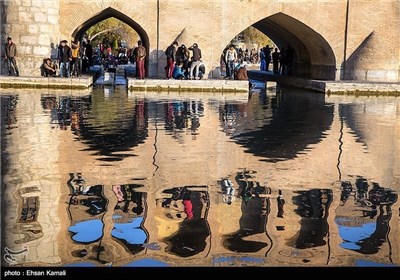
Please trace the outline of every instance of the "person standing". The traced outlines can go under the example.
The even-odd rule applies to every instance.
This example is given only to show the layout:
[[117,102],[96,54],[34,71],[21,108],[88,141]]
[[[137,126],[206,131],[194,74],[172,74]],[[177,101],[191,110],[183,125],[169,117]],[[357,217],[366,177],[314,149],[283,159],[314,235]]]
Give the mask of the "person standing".
[[137,79],[144,79],[145,77],[145,66],[146,48],[142,45],[142,41],[139,40],[138,42],[138,46],[135,50],[134,52],[136,65],[136,73]]
[[13,75],[12,74],[12,69],[16,76],[19,76],[19,71],[16,63],[17,49],[15,42],[14,44],[11,37],[9,37],[8,36],[7,41],[5,48],[5,59],[7,60],[8,72],[9,76]]
[[81,76],[81,68],[80,49],[80,45],[79,41],[76,40],[71,42],[72,50],[71,49],[72,59],[72,76],[76,76],[77,77]]
[[265,55],[264,48],[262,48],[261,47],[259,56],[260,58],[260,71],[266,71],[266,64]]
[[227,77],[230,79],[234,79],[234,74],[235,62],[237,61],[238,57],[237,53],[233,45],[231,45],[229,49],[230,50],[227,50],[225,57],[225,59],[227,63]]
[[85,45],[84,44],[85,49],[84,51],[85,55],[88,59],[88,68],[90,69],[91,66],[93,66],[93,48],[90,42],[90,40],[89,39]]
[[271,61],[271,50],[274,49],[268,46],[270,45],[266,45],[265,49],[264,47],[265,58],[266,64],[266,69],[264,70],[269,71],[269,65]]
[[272,54],[273,66],[273,73],[276,74],[274,75],[279,74],[279,67],[280,53],[278,52],[278,48],[275,48],[275,50]]
[[176,51],[178,46],[178,42],[176,41],[175,41],[166,49],[165,53],[167,57],[167,66],[165,67],[167,80],[168,79],[172,79],[173,75],[173,72],[176,59]]
[[176,55],[176,60],[175,65],[182,63],[183,64],[182,69],[186,72],[188,68],[190,55],[189,51],[183,43],[177,50]]
[[[188,49],[191,50],[193,52],[192,61],[190,68],[189,79],[193,79],[199,78],[199,74],[198,67],[201,63],[202,53],[201,55],[201,50],[198,46],[197,43],[195,43]],[[193,71],[196,67],[197,71],[195,73],[195,77],[193,77]]]
[[60,77],[70,77],[70,62],[72,59],[72,54],[71,49],[67,44],[67,40],[64,40],[60,42],[59,53],[58,55],[60,64],[60,68],[59,72]]

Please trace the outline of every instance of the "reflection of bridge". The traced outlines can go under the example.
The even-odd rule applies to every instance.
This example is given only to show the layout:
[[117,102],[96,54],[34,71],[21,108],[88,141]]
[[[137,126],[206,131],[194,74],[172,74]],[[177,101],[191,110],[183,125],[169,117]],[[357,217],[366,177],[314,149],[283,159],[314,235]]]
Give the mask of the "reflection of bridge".
[[295,51],[295,74],[317,79],[347,79],[393,81],[399,81],[400,59],[398,55],[400,48],[400,31],[399,16],[400,4],[398,0],[378,1],[355,0],[307,1],[272,0],[240,1],[181,1],[167,0],[135,1],[109,0],[103,1],[46,0],[42,1],[31,1],[29,5],[22,5],[15,1],[2,1],[2,6],[5,16],[2,23],[2,38],[11,35],[19,48],[20,57],[19,61],[21,74],[38,74],[39,64],[44,56],[49,56],[51,43],[55,46],[61,39],[80,38],[91,25],[110,17],[115,17],[128,24],[137,31],[148,51],[146,67],[150,77],[162,76],[165,59],[164,50],[175,39],[187,45],[197,42],[202,50],[204,63],[214,78],[217,74],[221,52],[238,33],[252,25],[266,34],[280,47],[291,45]]
[[[211,233],[206,248],[211,250],[207,257],[207,250],[185,260],[171,255],[169,259],[178,259],[181,265],[212,265],[212,256],[231,256],[232,252],[224,244],[222,236],[230,237],[245,232],[241,227],[249,227],[245,222],[244,208],[239,198],[231,205],[221,204],[218,179],[229,178],[235,183],[234,175],[244,169],[253,171],[251,181],[266,184],[272,191],[265,201],[254,206],[254,210],[261,206],[267,209],[266,232],[244,237],[246,241],[259,241],[268,245],[260,251],[248,253],[252,257],[261,259],[270,265],[354,265],[356,259],[364,258],[370,261],[388,260],[389,254],[395,264],[399,264],[399,199],[391,207],[392,214],[388,222],[386,206],[372,219],[364,217],[347,224],[335,220],[336,216],[346,216],[351,211],[361,213],[350,200],[342,207],[340,186],[336,183],[339,177],[353,183],[360,172],[371,182],[375,182],[399,192],[399,137],[394,136],[399,132],[399,124],[394,122],[392,127],[376,126],[377,120],[396,116],[399,104],[390,98],[385,106],[376,104],[374,98],[369,98],[362,109],[349,105],[333,106],[338,101],[333,97],[328,97],[332,107],[327,104],[326,113],[328,123],[314,130],[323,129],[324,138],[317,142],[309,142],[305,152],[278,162],[259,161],[264,155],[255,156],[229,138],[221,128],[220,114],[212,104],[205,102],[200,122],[207,121],[207,125],[200,125],[194,139],[191,133],[184,133],[175,138],[157,128],[154,118],[160,118],[154,106],[146,109],[141,108],[143,101],[139,99],[132,111],[141,112],[149,119],[144,123],[136,119],[136,130],[140,125],[147,128],[148,135],[133,147],[120,147],[117,154],[98,153],[94,156],[91,147],[100,148],[85,140],[86,135],[76,136],[69,130],[51,129],[50,115],[42,115],[42,101],[37,93],[29,94],[29,90],[19,96],[16,113],[17,125],[6,138],[5,150],[9,167],[3,176],[6,187],[5,202],[9,204],[6,220],[12,222],[6,225],[5,244],[12,249],[20,249],[15,242],[25,235],[26,231],[13,226],[21,211],[17,206],[21,199],[17,190],[36,185],[40,191],[37,222],[43,236],[28,242],[30,252],[25,260],[32,263],[52,263],[56,264],[78,261],[71,252],[85,247],[73,242],[67,229],[72,225],[67,212],[70,191],[65,183],[69,180],[68,172],[82,172],[87,185],[104,185],[104,195],[109,202],[107,211],[104,215],[104,234],[102,245],[105,250],[100,252],[103,260],[122,265],[136,258],[112,237],[114,210],[117,200],[111,185],[136,182],[145,186],[137,191],[146,192],[147,214],[144,225],[149,234],[148,244],[156,242],[165,247],[159,238],[168,236],[175,231],[178,225],[149,218],[161,216],[156,200],[164,190],[177,186],[208,186],[210,205],[207,218]],[[376,221],[379,217],[386,220],[380,222],[379,234],[387,234],[387,242],[383,242],[378,253],[363,256],[355,251],[340,247],[343,240],[338,226],[354,226]],[[316,206],[314,193],[294,193],[301,189],[325,189],[319,194],[323,206],[322,219],[316,219],[324,228],[319,239],[321,246],[310,248],[295,248],[305,236],[300,233],[313,228],[314,222],[298,214],[301,209],[301,196],[310,200],[311,205]],[[283,219],[277,217],[276,193],[279,188],[283,190],[285,201]],[[150,256],[162,259],[163,251],[149,249],[138,253],[137,257]],[[343,143],[338,175],[339,138]],[[113,161],[101,160],[118,156],[124,159]],[[253,106],[256,99],[252,98],[247,106]],[[41,116],[30,121],[33,114]],[[26,153],[33,145],[38,148]],[[370,115],[363,115],[364,110],[370,111]],[[340,116],[346,117],[342,123]]]

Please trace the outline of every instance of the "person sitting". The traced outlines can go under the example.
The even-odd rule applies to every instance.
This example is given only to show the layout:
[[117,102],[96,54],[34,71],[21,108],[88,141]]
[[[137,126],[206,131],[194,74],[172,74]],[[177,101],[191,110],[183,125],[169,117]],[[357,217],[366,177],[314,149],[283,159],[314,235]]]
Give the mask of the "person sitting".
[[53,65],[50,58],[47,58],[43,60],[43,63],[40,68],[41,72],[41,76],[46,77],[54,77],[56,74],[56,70],[55,65]]
[[234,79],[237,80],[248,80],[247,70],[246,68],[246,64],[242,64],[238,69],[235,69],[234,75]]
[[175,65],[173,72],[173,78],[176,79],[186,79],[186,77],[182,68],[183,67],[183,63],[182,62],[180,63]]
[[[191,78],[196,80],[198,79],[202,79],[204,77],[205,73],[205,66],[203,62],[202,61],[198,61],[198,62],[193,68],[195,74],[196,72],[196,78]],[[189,68],[188,70],[192,69],[191,68],[192,62],[193,64],[193,58],[189,63]],[[187,74],[190,75],[190,73]],[[188,72],[190,72],[189,70]]]

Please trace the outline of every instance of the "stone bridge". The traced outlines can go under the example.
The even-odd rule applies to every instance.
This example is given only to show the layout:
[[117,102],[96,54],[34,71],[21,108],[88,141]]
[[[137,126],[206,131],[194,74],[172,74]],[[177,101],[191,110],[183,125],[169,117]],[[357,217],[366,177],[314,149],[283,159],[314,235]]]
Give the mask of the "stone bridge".
[[[174,40],[189,45],[196,42],[201,48],[209,79],[219,77],[220,56],[222,51],[238,33],[250,26],[254,26],[272,39],[278,47],[292,46],[295,51],[294,75],[316,79],[331,80],[354,80],[396,82],[400,82],[400,2],[396,0],[258,0],[207,0],[203,1],[193,0],[182,1],[174,0],[148,0],[144,1],[130,0],[1,0],[1,34],[3,40],[10,35],[18,46],[19,55],[17,60],[22,75],[39,75],[39,67],[43,57],[49,57],[51,48],[57,45],[60,40],[65,39],[81,38],[87,29],[96,23],[110,17],[114,17],[130,25],[140,36],[148,52],[146,67],[148,77],[163,77],[163,68],[166,63],[164,51]],[[6,75],[5,68],[3,62],[2,73]]]

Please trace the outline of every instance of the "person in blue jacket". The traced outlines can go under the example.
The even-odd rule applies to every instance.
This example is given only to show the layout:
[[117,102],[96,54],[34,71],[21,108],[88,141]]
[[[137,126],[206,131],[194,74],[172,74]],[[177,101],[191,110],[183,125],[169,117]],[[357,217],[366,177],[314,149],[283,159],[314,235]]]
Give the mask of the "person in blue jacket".
[[180,64],[176,64],[173,71],[173,78],[176,79],[186,79],[186,77],[182,68],[183,67],[183,63],[178,63]]

